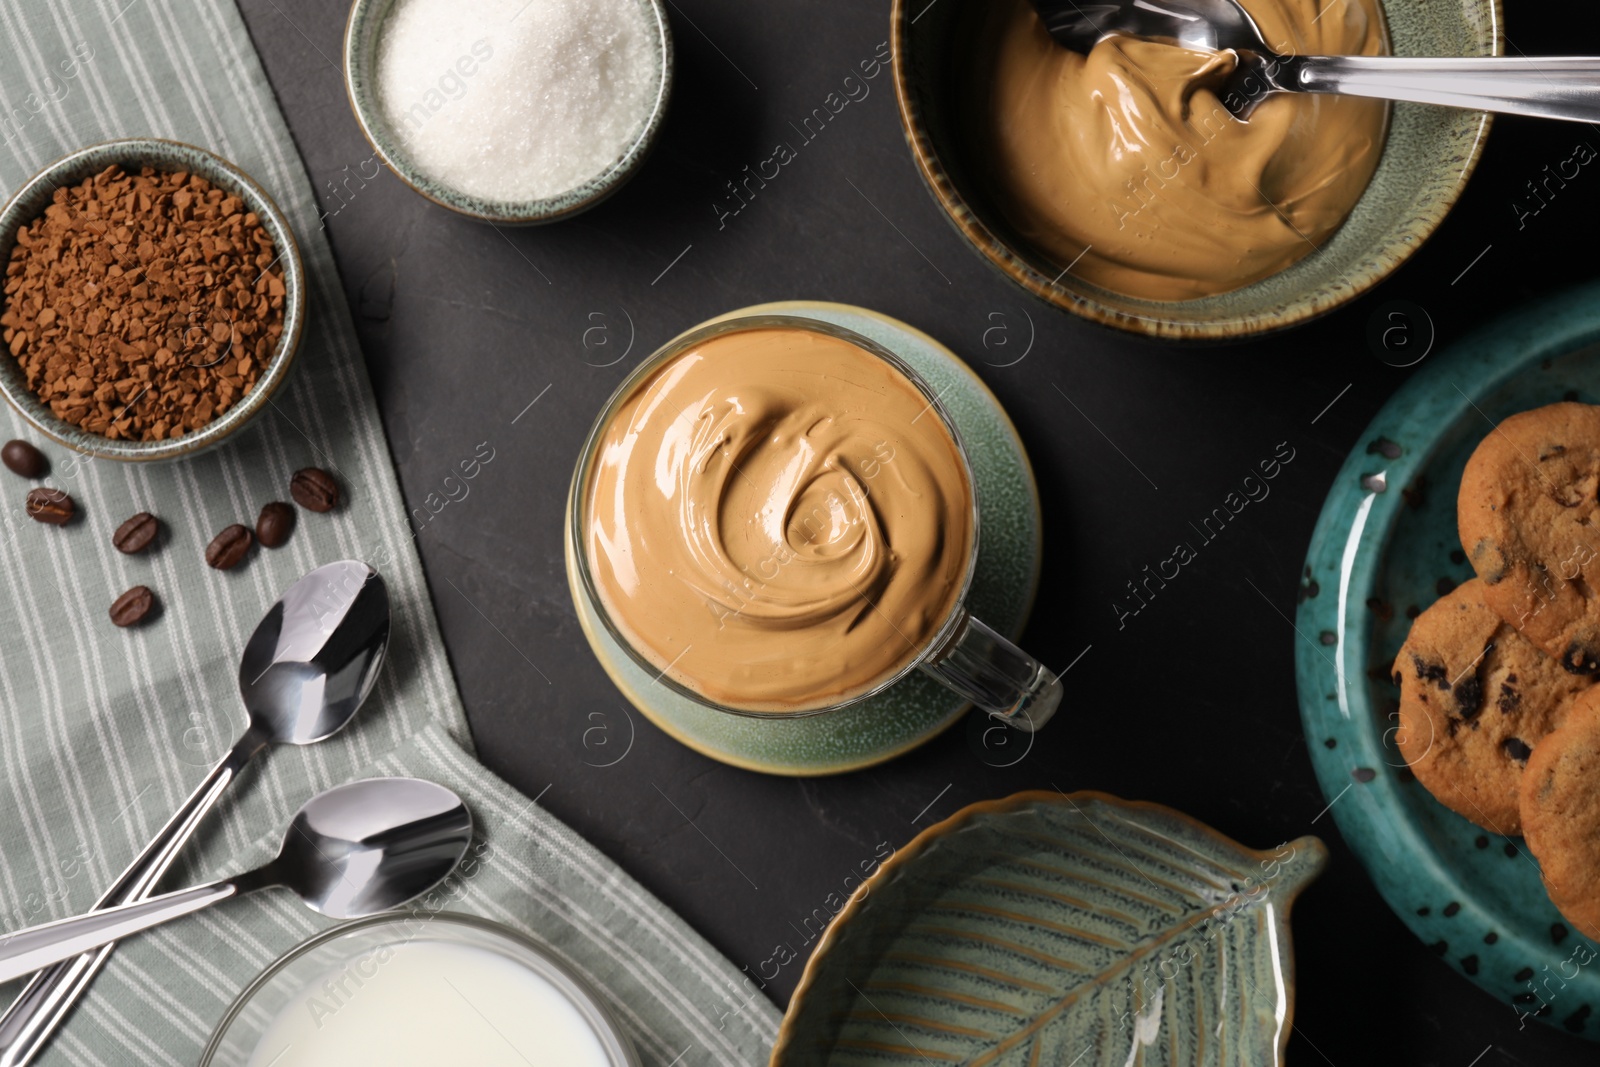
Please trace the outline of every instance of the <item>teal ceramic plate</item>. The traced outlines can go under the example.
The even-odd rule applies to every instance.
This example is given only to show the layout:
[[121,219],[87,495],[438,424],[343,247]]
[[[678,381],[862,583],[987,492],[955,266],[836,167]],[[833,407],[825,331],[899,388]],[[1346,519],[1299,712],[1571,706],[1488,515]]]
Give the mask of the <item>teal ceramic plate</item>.
[[1030,792],[969,807],[923,833],[884,863],[855,893],[825,933],[799,982],[775,1044],[769,1067],[919,1067],[947,1063],[995,1067],[1220,1067],[1281,1065],[1293,1017],[1294,979],[1288,919],[1295,896],[1326,864],[1325,846],[1308,836],[1264,852],[1247,849],[1178,811],[1095,793]]
[[[776,720],[740,716],[709,709],[659,685],[604,631],[574,575],[573,545],[566,539],[566,566],[581,625],[603,667],[634,706],[675,739],[713,758],[751,770],[797,776],[839,773],[880,763],[929,740],[957,720],[969,706],[931,678],[916,672],[882,693],[839,711],[808,717]],[[899,321],[863,308],[823,302],[793,301],[747,307],[709,321],[756,314],[781,314],[815,319],[852,330],[898,354],[933,386],[965,442],[975,479],[983,535],[968,604],[974,615],[1013,639],[1021,635],[1036,590],[1041,556],[1041,530],[1037,489],[1023,445],[997,399],[956,355],[927,335]]]
[[1600,949],[1572,931],[1546,897],[1535,861],[1520,839],[1490,834],[1442,806],[1409,774],[1392,740],[1398,693],[1387,672],[1410,626],[1409,613],[1435,601],[1441,578],[1457,583],[1472,577],[1455,533],[1455,495],[1466,459],[1495,420],[1565,398],[1600,403],[1600,286],[1588,286],[1522,310],[1425,364],[1389,401],[1356,443],[1323,507],[1308,555],[1297,620],[1296,665],[1302,717],[1316,772],[1334,818],[1390,906],[1439,956],[1514,1010],[1593,1038],[1600,1037],[1600,969],[1585,966]]

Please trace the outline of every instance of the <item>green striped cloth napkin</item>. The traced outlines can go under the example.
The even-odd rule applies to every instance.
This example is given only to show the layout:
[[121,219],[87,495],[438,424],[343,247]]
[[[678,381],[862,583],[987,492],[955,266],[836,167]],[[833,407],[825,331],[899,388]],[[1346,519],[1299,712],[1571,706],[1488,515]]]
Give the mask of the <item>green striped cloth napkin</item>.
[[[503,921],[538,938],[603,990],[648,1065],[745,1067],[766,1061],[778,1015],[742,974],[628,876],[547,813],[478,765],[439,636],[371,391],[311,188],[235,7],[227,0],[0,0],[0,192],[8,195],[51,160],[86,144],[134,134],[168,137],[212,149],[251,173],[286,211],[299,237],[311,287],[310,314],[296,373],[254,425],[217,453],[157,466],[83,460],[51,447],[49,484],[74,495],[83,517],[64,529],[31,522],[21,508],[25,484],[0,470],[0,931],[75,914],[89,907],[231,743],[242,726],[236,659],[256,621],[283,588],[312,567],[344,557],[371,561],[388,579],[395,619],[388,662],[373,698],[343,735],[307,749],[274,749],[244,773],[180,863],[168,884],[241,869],[271,852],[290,814],[312,793],[349,779],[402,772],[455,787],[473,808],[490,857],[458,884],[451,907]],[[213,1026],[240,989],[271,960],[327,923],[282,892],[239,900],[124,943],[39,1063],[193,1065]],[[285,496],[290,473],[310,464],[334,471],[348,502],[330,515],[303,513],[289,544],[225,573],[201,566],[202,548],[218,530]],[[169,529],[157,552],[132,558],[113,551],[109,536],[121,521],[141,509],[161,516]],[[154,588],[165,608],[158,619],[132,631],[116,630],[106,615],[112,598],[137,583]],[[33,437],[8,408],[0,413],[0,435]]]

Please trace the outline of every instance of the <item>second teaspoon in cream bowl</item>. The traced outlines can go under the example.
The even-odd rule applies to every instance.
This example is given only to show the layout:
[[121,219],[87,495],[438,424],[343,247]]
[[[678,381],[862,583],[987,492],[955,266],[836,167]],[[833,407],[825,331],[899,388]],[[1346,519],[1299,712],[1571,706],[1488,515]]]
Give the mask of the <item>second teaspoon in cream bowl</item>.
[[[375,684],[387,647],[390,619],[389,602],[384,579],[364,562],[345,560],[316,568],[290,586],[262,619],[246,645],[239,668],[240,693],[249,717],[243,734],[149,844],[94,906],[97,910],[146,898],[224,791],[250,760],[271,744],[308,745],[336,734],[353,718]],[[115,947],[110,944],[37,974],[0,1018],[0,1067],[23,1067],[42,1049]]]
[[0,983],[237,896],[270,887],[288,887],[316,912],[335,919],[359,918],[393,909],[427,892],[449,875],[464,857],[472,836],[472,815],[454,792],[433,783],[412,778],[373,778],[335,787],[313,797],[294,816],[276,858],[257,869],[206,884],[30,928],[0,938]]
[[1600,121],[1600,56],[1521,57],[1301,56],[1279,54],[1266,43],[1257,24],[1237,0],[1115,0],[1080,4],[1071,0],[1031,0],[1045,26],[1059,44],[1087,55],[1100,40],[1116,35],[1172,41],[1191,49],[1235,52],[1240,60],[1217,95],[1226,109],[1245,119],[1260,101],[1277,92],[1331,93],[1583,122]]

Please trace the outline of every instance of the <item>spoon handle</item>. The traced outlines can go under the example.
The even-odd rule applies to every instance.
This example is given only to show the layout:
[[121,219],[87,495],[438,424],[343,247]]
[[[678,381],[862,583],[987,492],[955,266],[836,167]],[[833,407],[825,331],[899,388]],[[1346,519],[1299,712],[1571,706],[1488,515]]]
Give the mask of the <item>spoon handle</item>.
[[1600,56],[1542,57],[1422,58],[1383,56],[1288,57],[1289,70],[1277,80],[1284,88],[1306,92],[1329,93],[1450,106],[1510,114],[1584,122],[1600,121]]
[[25,929],[0,938],[0,983],[24,976],[56,962],[69,959],[132,934],[197,911],[257,886],[250,874],[218,881]]
[[[0,1018],[0,1067],[24,1067],[43,1049],[114,949],[112,944],[59,963],[35,975]],[[97,910],[146,898],[234,778],[263,744],[252,734],[247,734],[211,771],[155,837],[94,905]]]

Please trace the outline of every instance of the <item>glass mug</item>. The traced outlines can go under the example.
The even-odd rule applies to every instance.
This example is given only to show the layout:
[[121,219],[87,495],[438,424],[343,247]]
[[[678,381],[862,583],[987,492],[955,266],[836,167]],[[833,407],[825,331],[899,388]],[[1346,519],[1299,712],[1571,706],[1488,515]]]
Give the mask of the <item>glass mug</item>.
[[[934,390],[916,371],[882,345],[842,327],[812,319],[777,315],[751,315],[722,320],[678,336],[648,358],[625,378],[599,414],[582,448],[569,495],[568,520],[578,579],[597,617],[618,646],[657,682],[704,707],[737,715],[768,718],[789,718],[830,713],[857,704],[885,690],[915,670],[923,671],[991,716],[1028,733],[1043,727],[1058,707],[1063,689],[1056,675],[966,609],[978,557],[980,525],[976,487],[963,440]],[[761,329],[793,329],[842,340],[887,363],[927,401],[954,445],[970,504],[971,541],[959,590],[941,623],[894,669],[864,689],[836,702],[776,711],[717,702],[670,675],[670,667],[639,650],[609,612],[591,568],[588,524],[590,487],[600,446],[616,413],[663,365],[701,344],[726,334]]]

